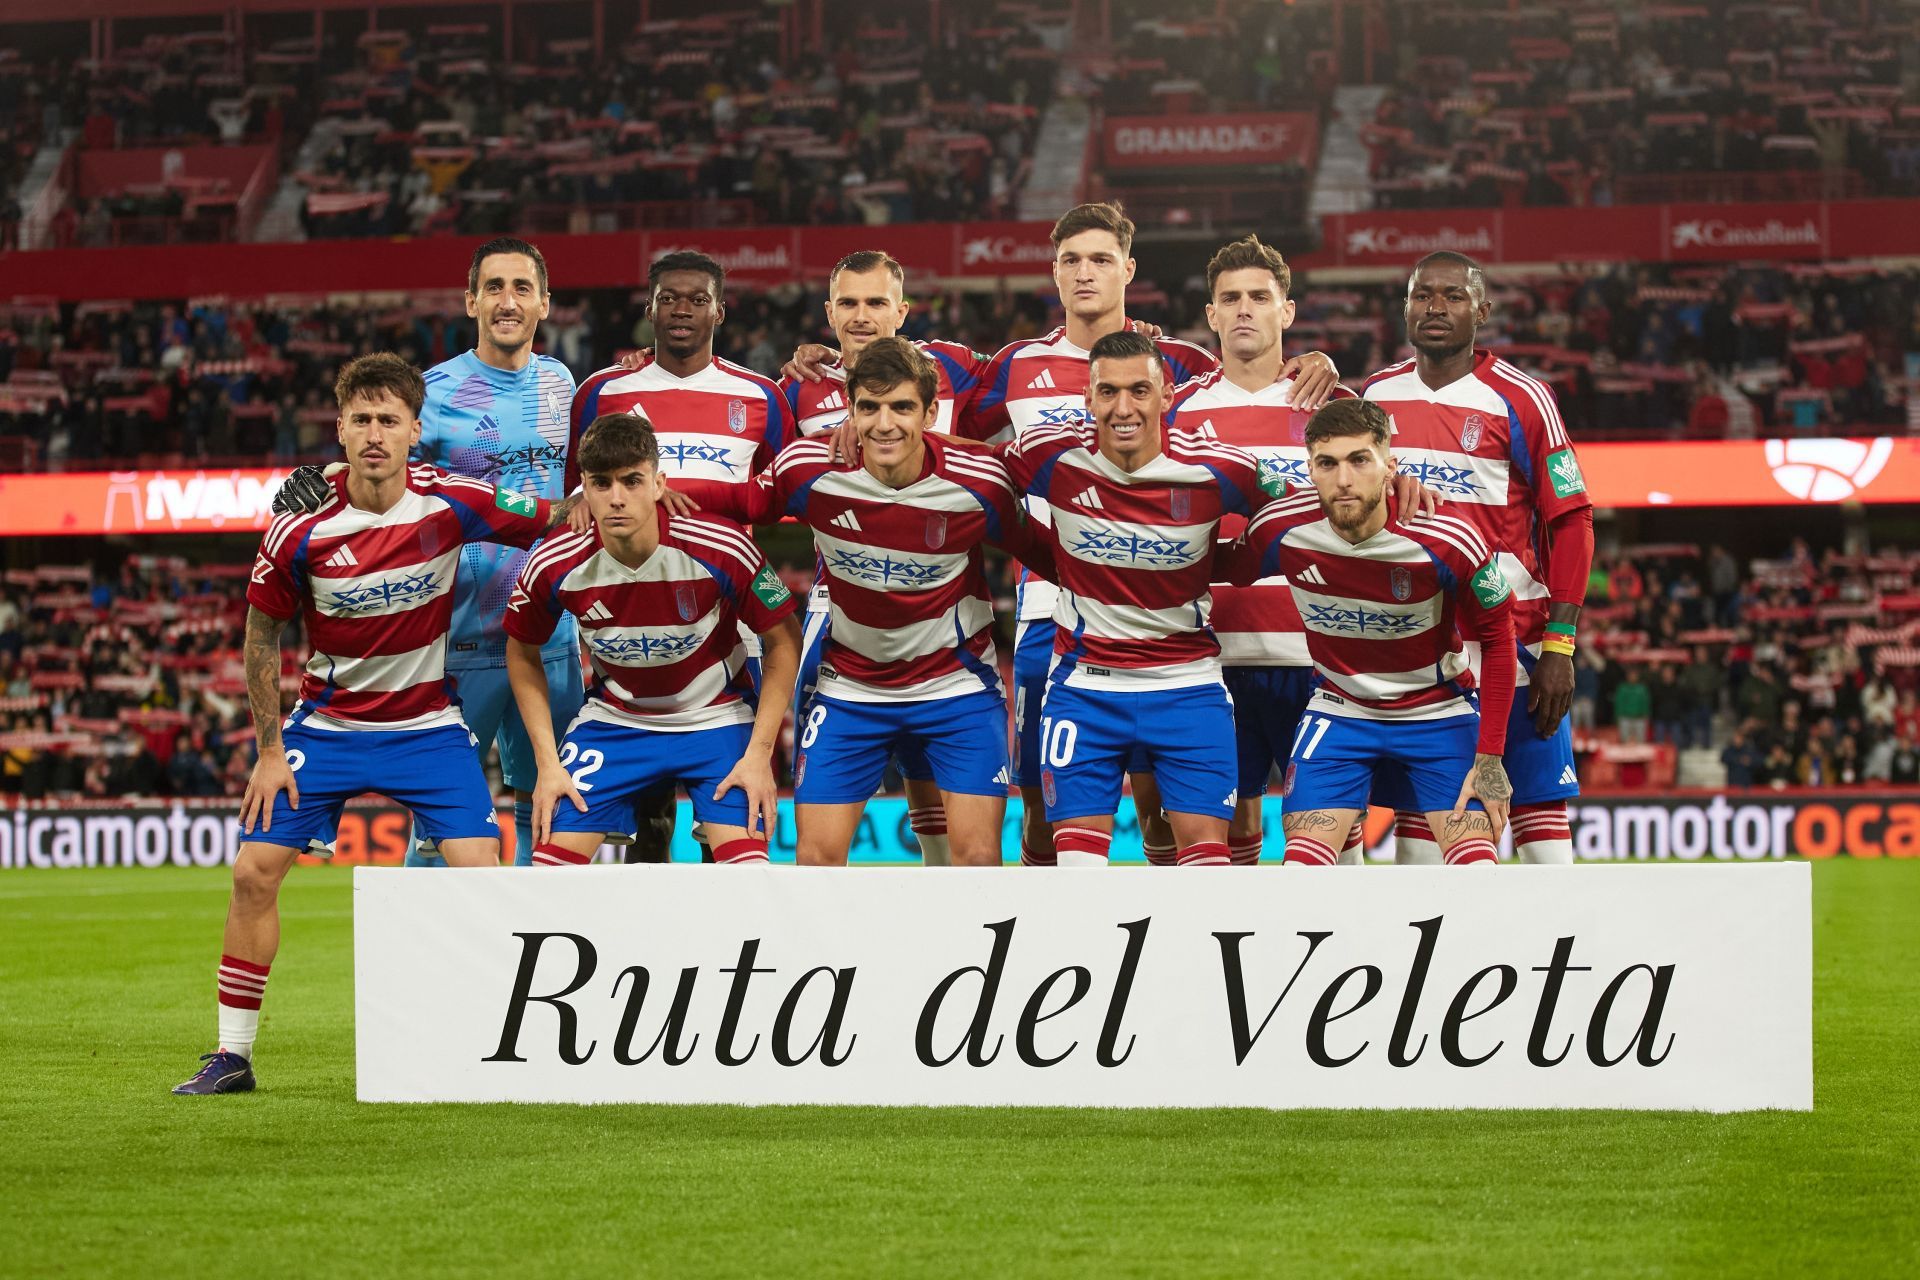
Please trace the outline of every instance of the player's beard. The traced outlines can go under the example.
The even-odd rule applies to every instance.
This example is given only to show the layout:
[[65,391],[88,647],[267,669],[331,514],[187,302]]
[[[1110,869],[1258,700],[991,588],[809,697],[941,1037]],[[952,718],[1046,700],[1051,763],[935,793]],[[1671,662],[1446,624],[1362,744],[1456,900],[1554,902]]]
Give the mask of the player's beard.
[[1329,521],[1338,532],[1350,533],[1363,527],[1372,517],[1386,496],[1384,485],[1349,518],[1343,517],[1340,513],[1342,509],[1337,507],[1326,508]]

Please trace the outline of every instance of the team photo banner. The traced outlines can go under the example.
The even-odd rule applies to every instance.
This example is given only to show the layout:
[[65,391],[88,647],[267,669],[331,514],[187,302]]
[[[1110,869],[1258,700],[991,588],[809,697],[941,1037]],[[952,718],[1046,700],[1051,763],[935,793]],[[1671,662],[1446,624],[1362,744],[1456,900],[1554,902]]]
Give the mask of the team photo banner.
[[1258,870],[984,874],[955,869],[896,872],[784,868],[602,867],[420,874],[365,866],[354,871],[357,1094],[361,1101],[1253,1107],[1807,1109],[1812,1108],[1810,867],[1774,866],[1536,867],[1484,874],[1450,867],[1319,875]]

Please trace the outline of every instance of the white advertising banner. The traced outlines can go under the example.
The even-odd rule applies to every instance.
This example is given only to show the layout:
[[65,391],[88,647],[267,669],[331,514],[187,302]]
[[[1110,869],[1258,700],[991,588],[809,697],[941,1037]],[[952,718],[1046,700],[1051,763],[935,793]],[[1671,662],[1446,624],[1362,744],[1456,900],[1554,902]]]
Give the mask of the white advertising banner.
[[364,867],[354,870],[358,1097],[364,1101],[1475,1108],[1811,1109],[1812,1103],[1810,866],[1798,864],[1372,869],[1315,873],[1266,868],[1102,872],[655,867],[426,872]]

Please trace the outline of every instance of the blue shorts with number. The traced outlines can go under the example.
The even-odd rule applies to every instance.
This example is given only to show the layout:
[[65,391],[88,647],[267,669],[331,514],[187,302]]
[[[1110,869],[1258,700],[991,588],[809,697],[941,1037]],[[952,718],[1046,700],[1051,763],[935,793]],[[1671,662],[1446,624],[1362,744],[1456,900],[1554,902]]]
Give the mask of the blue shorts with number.
[[418,832],[435,842],[473,838],[499,839],[494,798],[476,755],[474,737],[463,724],[416,730],[372,731],[333,731],[296,724],[284,731],[284,745],[299,793],[299,809],[292,808],[284,791],[276,795],[267,829],[241,832],[245,840],[304,849],[312,839],[332,840],[345,802],[367,792],[377,792],[412,811]]
[[635,801],[645,792],[664,784],[684,787],[697,822],[745,828],[749,819],[746,793],[736,785],[720,800],[713,799],[714,790],[739,761],[751,740],[751,724],[732,724],[688,732],[662,732],[582,718],[573,722],[560,749],[560,760],[588,808],[584,814],[563,796],[555,806],[550,827],[557,833],[627,834],[633,831]]
[[[820,667],[826,648],[831,616],[822,612],[807,614],[803,638],[803,645],[793,704],[794,738],[797,749],[811,701],[818,688]],[[932,779],[934,775],[917,738],[896,748],[893,758],[903,777],[918,780]]]
[[[1022,788],[1041,789],[1043,767],[1039,746],[1040,721],[1052,664],[1056,627],[1050,618],[1016,623],[1016,641],[1013,665],[1015,738],[1014,765],[1016,784]],[[1127,772],[1145,772],[1150,768],[1146,753],[1136,750],[1127,762]]]
[[[1294,739],[1283,790],[1287,812],[1368,808],[1369,799],[1386,804],[1390,792],[1399,807],[1422,813],[1451,810],[1472,767],[1479,730],[1479,715],[1473,712],[1431,720],[1376,720],[1327,714],[1310,706]],[[1377,795],[1374,789],[1376,769],[1383,780]],[[1469,802],[1469,808],[1482,808],[1477,800]]]
[[1299,721],[1312,692],[1313,671],[1312,667],[1247,666],[1224,668],[1223,678],[1233,704],[1238,765],[1237,784],[1242,798],[1263,795],[1275,766],[1284,768]]
[[1035,754],[1041,759],[1041,788],[1050,821],[1111,815],[1118,806],[1123,772],[1151,770],[1160,791],[1164,811],[1231,819],[1237,798],[1233,708],[1223,684],[1210,684],[1165,690],[1115,691],[1077,688],[1058,680],[1048,684]]
[[[1579,789],[1571,740],[1570,717],[1564,717],[1550,737],[1540,737],[1527,710],[1526,688],[1516,689],[1510,713],[1503,764],[1513,791],[1511,802],[1516,805],[1552,803],[1578,797]],[[1375,802],[1399,810],[1416,811],[1398,771],[1384,771],[1375,790]]]
[[[538,780],[537,763],[504,668],[481,668],[453,672],[463,717],[477,740],[483,761],[489,747],[498,742],[503,779],[510,788],[531,792]],[[553,731],[557,741],[577,715],[584,701],[581,667],[576,655],[564,654],[544,662]]]
[[881,786],[888,757],[910,747],[923,756],[937,785],[944,791],[973,795],[1006,796],[1009,774],[1005,702],[996,690],[983,690],[954,697],[883,703],[851,701],[816,692],[796,745],[796,804],[864,803]]

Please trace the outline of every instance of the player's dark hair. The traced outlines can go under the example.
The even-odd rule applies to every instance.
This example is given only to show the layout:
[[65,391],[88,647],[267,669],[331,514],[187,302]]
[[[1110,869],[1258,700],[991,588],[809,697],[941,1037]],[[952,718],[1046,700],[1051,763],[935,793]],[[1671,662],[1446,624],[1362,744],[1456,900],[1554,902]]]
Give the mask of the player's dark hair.
[[908,340],[894,336],[875,339],[858,353],[848,375],[850,389],[883,393],[903,383],[912,383],[923,407],[934,405],[938,395],[938,374],[932,362]]
[[1475,259],[1455,251],[1442,250],[1429,253],[1416,262],[1409,276],[1408,293],[1412,288],[1412,281],[1422,270],[1431,265],[1454,265],[1462,267],[1465,271],[1470,294],[1476,306],[1486,300],[1488,291],[1484,269]]
[[664,274],[677,271],[695,271],[707,274],[712,281],[713,293],[717,299],[723,294],[725,286],[725,271],[721,264],[710,256],[691,250],[681,250],[666,254],[654,260],[648,268],[648,289],[651,296]]
[[1163,379],[1165,375],[1159,351],[1153,339],[1130,328],[1101,336],[1094,344],[1089,353],[1089,365],[1090,369],[1101,361],[1145,357]]
[[1263,269],[1273,273],[1282,299],[1289,295],[1292,281],[1290,268],[1279,251],[1264,243],[1255,235],[1250,235],[1219,248],[1207,264],[1206,274],[1209,298],[1213,293],[1219,276],[1230,271],[1246,269]]
[[418,418],[425,399],[425,388],[422,374],[403,358],[391,352],[381,352],[358,357],[340,368],[334,388],[337,404],[343,413],[351,400],[362,397],[374,397],[389,392],[406,404],[414,417]]
[[1127,218],[1118,202],[1099,202],[1080,205],[1070,210],[1057,221],[1050,235],[1051,242],[1057,250],[1060,244],[1077,234],[1092,230],[1108,231],[1116,237],[1122,254],[1129,255],[1136,228],[1134,222]]
[[836,263],[829,275],[829,292],[831,293],[838,275],[846,270],[861,274],[885,268],[894,280],[904,288],[904,267],[887,252],[876,250],[864,250],[850,253]]
[[470,263],[467,293],[475,295],[479,294],[481,268],[485,258],[494,255],[518,254],[528,257],[534,265],[540,297],[546,297],[549,292],[548,270],[543,255],[534,245],[524,240],[512,237],[500,237],[487,241],[475,250]]
[[1391,423],[1385,410],[1376,402],[1355,398],[1333,400],[1313,415],[1304,430],[1304,443],[1310,450],[1315,444],[1330,439],[1365,435],[1376,445],[1389,445],[1391,435]]
[[659,457],[657,441],[651,424],[645,417],[630,412],[600,415],[589,425],[578,446],[577,461],[583,474],[611,475],[646,463],[657,464]]

